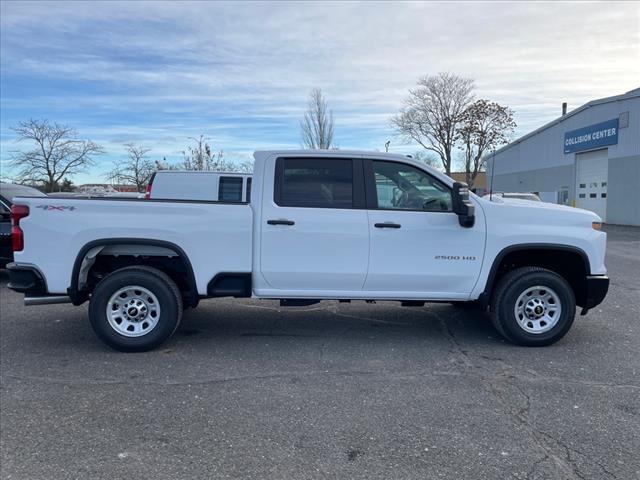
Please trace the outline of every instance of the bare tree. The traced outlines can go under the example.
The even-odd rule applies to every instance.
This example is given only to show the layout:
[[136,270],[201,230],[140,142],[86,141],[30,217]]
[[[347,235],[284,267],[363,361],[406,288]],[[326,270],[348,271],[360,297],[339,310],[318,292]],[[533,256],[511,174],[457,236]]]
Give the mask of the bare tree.
[[35,143],[34,150],[14,152],[10,161],[10,166],[16,170],[15,180],[28,183],[42,183],[46,192],[52,192],[63,179],[83,171],[89,166],[93,164],[92,156],[100,154],[104,152],[103,148],[91,141],[78,139],[76,130],[68,126],[43,120],[31,119],[20,123],[17,127],[12,128],[16,133],[19,141],[29,141]]
[[187,170],[196,170],[226,172],[234,172],[251,173],[253,170],[253,162],[245,162],[238,164],[225,159],[223,149],[213,153],[211,146],[208,142],[209,138],[205,137],[203,134],[198,137],[188,137],[195,142],[195,146],[190,146],[182,152],[184,157],[181,166],[176,168],[176,165],[167,164],[165,159],[163,168],[172,169],[181,167]]
[[516,127],[516,123],[513,118],[513,112],[507,107],[502,106],[497,103],[480,99],[468,106],[463,115],[457,133],[460,140],[460,147],[463,152],[463,158],[466,176],[466,181],[471,189],[479,172],[485,168],[485,154],[499,146],[508,143],[509,139]]
[[189,145],[186,150],[182,150],[184,168],[187,170],[210,170],[210,168],[213,163],[213,158],[211,154],[211,148],[207,142],[208,138],[201,134],[199,137],[189,137],[189,140],[193,140],[195,142],[195,146]]
[[314,88],[309,95],[308,108],[304,115],[303,121],[300,123],[302,138],[302,142],[305,147],[311,149],[329,149],[332,147],[334,131],[333,113],[327,107],[327,103],[322,94],[320,89]]
[[417,151],[411,156],[415,159],[435,169],[440,169],[442,166],[439,157],[431,152],[428,153],[423,151]]
[[132,184],[136,186],[138,192],[143,192],[151,177],[156,168],[155,164],[145,156],[151,150],[142,146],[137,146],[131,142],[125,145],[128,158],[126,160],[116,163],[114,167],[106,176],[111,183],[126,184]]
[[216,160],[222,160],[222,150],[216,154],[212,154],[212,149],[208,142],[209,138],[205,137],[203,134],[198,137],[189,137],[189,140],[195,141],[195,146],[188,146],[186,150],[182,152],[184,157],[183,163],[183,167],[188,170],[202,170],[207,171],[216,169]]
[[467,107],[473,99],[474,80],[449,73],[441,73],[435,76],[426,76],[418,80],[418,87],[409,91],[409,95],[399,113],[391,119],[392,124],[405,139],[415,141],[427,150],[434,152],[438,155],[447,174],[451,174],[452,153],[457,137],[457,128]]
[[235,168],[234,172],[243,173],[253,173],[254,167],[254,165],[253,161],[247,160],[244,161],[237,165],[234,164]]

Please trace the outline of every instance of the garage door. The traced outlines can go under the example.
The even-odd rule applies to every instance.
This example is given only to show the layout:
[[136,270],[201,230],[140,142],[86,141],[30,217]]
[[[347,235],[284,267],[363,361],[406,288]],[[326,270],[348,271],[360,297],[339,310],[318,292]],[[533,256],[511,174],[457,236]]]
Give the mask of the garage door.
[[592,211],[599,215],[606,222],[607,187],[608,165],[607,149],[596,150],[596,151],[581,153],[576,155],[576,186],[577,198],[576,207]]

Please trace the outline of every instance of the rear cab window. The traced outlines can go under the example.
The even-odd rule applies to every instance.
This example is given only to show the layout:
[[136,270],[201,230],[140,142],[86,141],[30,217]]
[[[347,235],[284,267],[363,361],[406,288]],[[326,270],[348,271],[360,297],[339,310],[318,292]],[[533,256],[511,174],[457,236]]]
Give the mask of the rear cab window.
[[345,209],[358,208],[364,203],[363,196],[363,187],[360,187],[362,176],[354,175],[356,168],[361,168],[361,164],[351,159],[331,158],[278,158],[276,165],[276,172],[274,202],[278,205],[284,207],[328,208],[341,208]]

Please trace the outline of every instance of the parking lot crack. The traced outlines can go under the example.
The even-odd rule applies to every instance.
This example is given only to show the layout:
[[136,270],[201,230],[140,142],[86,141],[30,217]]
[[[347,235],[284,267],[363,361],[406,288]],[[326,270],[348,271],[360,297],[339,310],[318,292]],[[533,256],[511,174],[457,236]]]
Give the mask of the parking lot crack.
[[467,351],[463,349],[454,332],[451,326],[442,316],[435,312],[433,312],[436,317],[439,321],[443,334],[447,337],[451,346],[450,351],[454,356],[454,358],[459,365],[464,367],[471,372],[476,372],[476,366],[469,355]]
[[533,463],[530,468],[527,472],[525,478],[527,480],[531,480],[536,471],[539,466],[545,462],[550,458],[548,454],[545,453],[544,455]]
[[520,393],[525,399],[525,405],[518,410],[518,415],[522,418],[526,418],[529,412],[531,404],[531,399],[529,395],[524,388],[523,388],[516,383],[512,383]]
[[[524,388],[518,385],[515,381],[517,377],[506,371],[499,375],[486,369],[482,364],[473,360],[472,355],[462,347],[455,334],[452,325],[436,313],[444,335],[448,338],[451,345],[451,351],[456,357],[458,364],[474,376],[480,379],[481,383],[488,391],[502,410],[511,420],[514,424],[525,430],[531,441],[541,452],[543,459],[551,460],[563,478],[581,480],[585,478],[574,461],[569,447],[537,428],[529,421],[528,416],[531,405],[531,398]],[[510,396],[504,393],[511,388],[515,388],[524,400],[524,405],[514,409],[509,400]],[[530,469],[530,476],[535,472],[536,465]],[[558,446],[565,455],[558,455]]]
[[[528,414],[530,406],[530,398],[521,388],[512,383],[509,384],[513,386],[526,398],[525,406],[515,410],[511,407],[503,394],[503,389],[499,382],[488,380],[487,384],[491,393],[506,414],[512,419],[513,423],[525,430],[533,444],[537,446],[545,457],[552,460],[558,471],[562,474],[562,478],[568,478],[582,480],[584,477],[572,459],[566,447],[549,435],[535,427],[528,419]],[[565,453],[564,455],[558,455],[556,445],[559,445]],[[553,441],[551,444],[549,440]],[[536,469],[534,468],[531,473]]]
[[[525,399],[525,406],[514,413],[510,408],[501,393],[499,389],[496,389],[496,383],[490,383],[494,396],[499,402],[507,413],[509,413],[516,423],[526,429],[536,445],[544,451],[546,455],[554,461],[559,466],[562,471],[570,471],[574,478],[582,479],[585,478],[578,466],[576,455],[580,456],[584,462],[595,465],[602,471],[603,475],[609,478],[616,478],[615,474],[595,458],[567,444],[562,440],[539,428],[527,418],[531,404],[531,400],[525,388],[514,382],[512,384]],[[559,449],[563,452],[562,456],[555,454]]]
[[3,376],[2,385],[6,384],[6,379],[10,379],[22,382],[29,382],[47,384],[55,384],[83,386],[89,385],[100,386],[110,386],[119,385],[126,386],[130,385],[171,386],[196,385],[223,384],[222,383],[278,379],[286,379],[292,376],[305,377],[311,377],[320,375],[352,377],[375,375],[380,372],[364,370],[340,370],[336,371],[318,370],[304,373],[296,372],[287,372],[271,374],[262,374],[230,377],[214,378],[199,378],[180,380],[176,381],[144,380],[136,379],[135,381],[115,379],[92,380],[84,379],[71,379],[51,377],[42,377],[7,374]]

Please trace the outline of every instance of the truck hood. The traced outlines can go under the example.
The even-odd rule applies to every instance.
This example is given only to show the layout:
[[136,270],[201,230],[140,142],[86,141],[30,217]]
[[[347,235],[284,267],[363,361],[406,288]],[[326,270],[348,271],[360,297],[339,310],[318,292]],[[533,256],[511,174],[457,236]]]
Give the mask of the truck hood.
[[510,199],[506,201],[497,202],[482,198],[479,201],[486,212],[494,212],[497,214],[503,212],[509,216],[520,214],[524,217],[535,217],[537,221],[541,217],[546,217],[550,223],[556,223],[556,221],[581,222],[602,222],[601,218],[594,212],[574,207],[543,202],[539,202],[517,199]]

